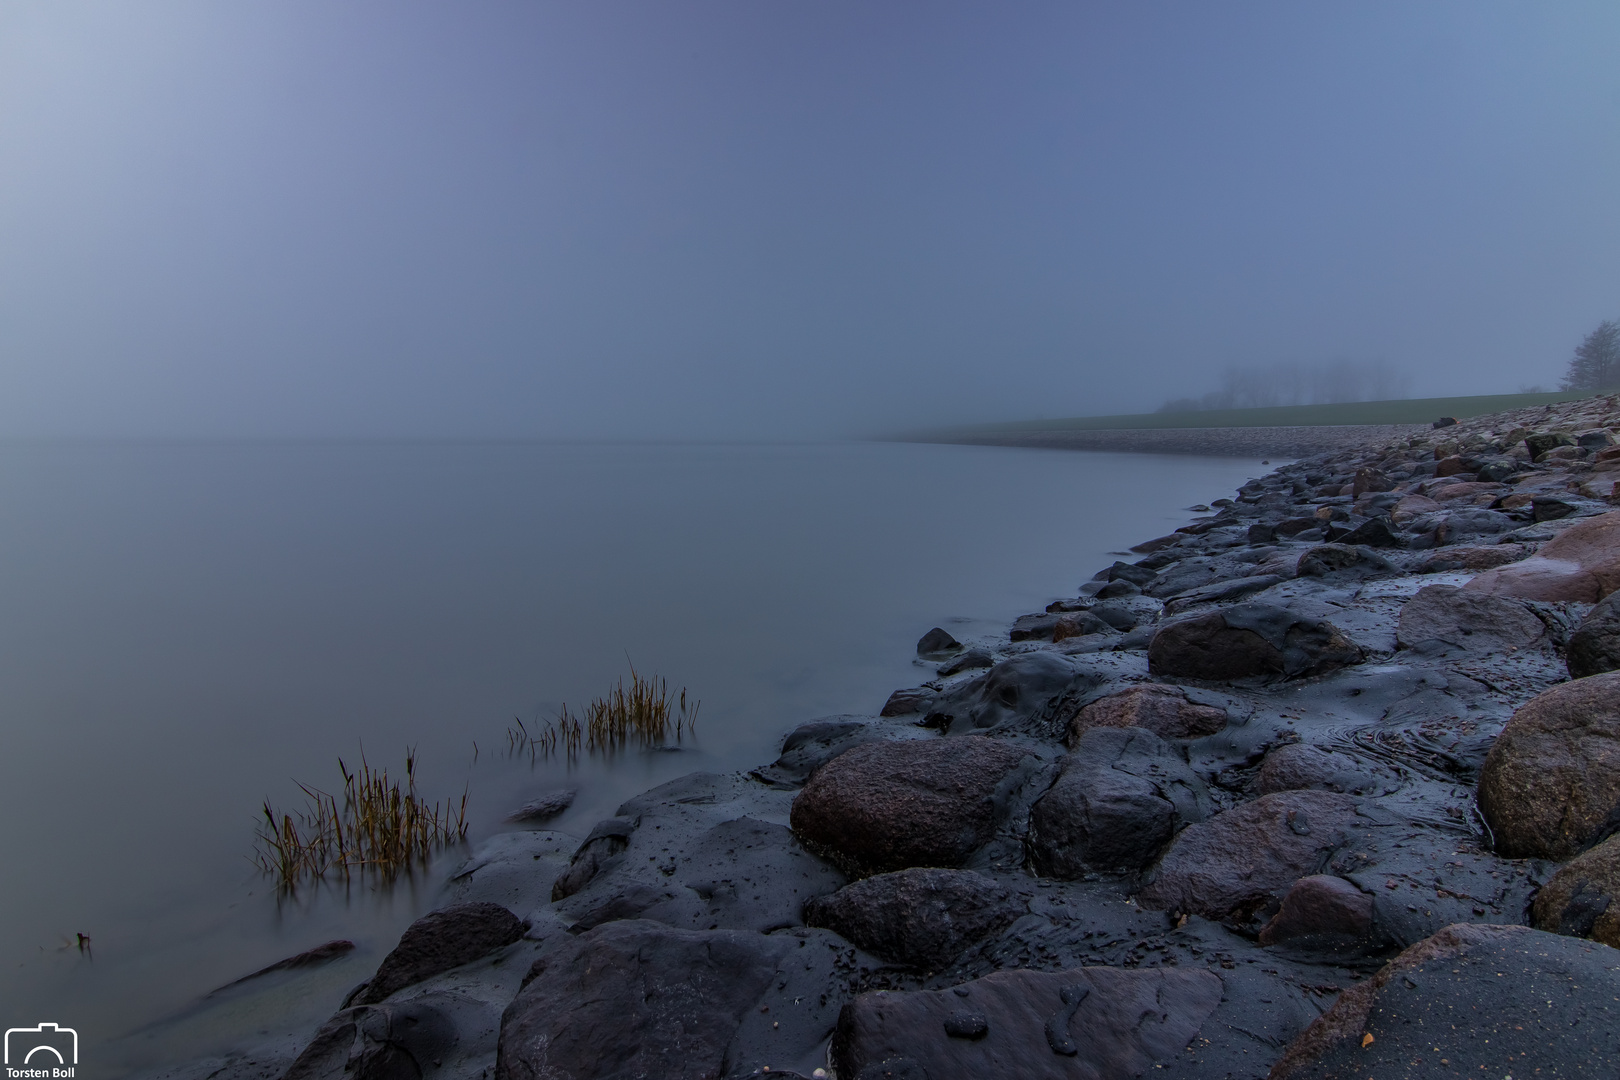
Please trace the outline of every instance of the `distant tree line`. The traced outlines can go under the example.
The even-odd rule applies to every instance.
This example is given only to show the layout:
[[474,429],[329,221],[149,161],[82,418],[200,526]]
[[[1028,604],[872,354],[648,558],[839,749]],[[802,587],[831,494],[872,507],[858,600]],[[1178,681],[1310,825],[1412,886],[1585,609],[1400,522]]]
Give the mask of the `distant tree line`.
[[1594,392],[1620,389],[1620,324],[1611,319],[1603,322],[1578,345],[1570,362],[1561,387],[1566,391],[1587,391]]
[[1411,379],[1386,361],[1338,360],[1320,364],[1288,363],[1258,366],[1233,366],[1223,372],[1219,388],[1196,398],[1178,398],[1165,403],[1158,412],[1179,412],[1396,399],[1407,395]]

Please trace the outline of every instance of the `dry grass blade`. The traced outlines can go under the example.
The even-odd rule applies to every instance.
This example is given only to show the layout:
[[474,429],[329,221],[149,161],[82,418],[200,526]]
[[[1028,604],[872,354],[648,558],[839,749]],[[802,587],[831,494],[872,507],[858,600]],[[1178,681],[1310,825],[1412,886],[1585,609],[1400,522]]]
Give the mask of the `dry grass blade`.
[[631,745],[645,747],[662,745],[672,738],[676,743],[693,734],[700,701],[689,699],[685,688],[673,693],[662,677],[643,678],[632,666],[629,686],[621,679],[606,697],[594,699],[576,716],[564,704],[555,720],[547,722],[543,730],[532,734],[520,719],[514,718],[515,727],[508,728],[508,756],[527,752],[532,760],[563,753],[572,761],[585,747],[594,752],[612,753]]
[[307,800],[303,810],[278,814],[267,801],[263,807],[264,822],[258,829],[254,862],[285,888],[292,888],[305,879],[318,879],[329,873],[369,868],[388,881],[415,865],[425,864],[435,849],[464,840],[467,832],[465,789],[459,802],[430,803],[415,794],[415,750],[407,750],[405,785],[390,779],[386,769],[373,769],[362,753],[359,770],[351,772],[341,758],[338,763],[344,782],[341,808],[337,796],[299,783]]

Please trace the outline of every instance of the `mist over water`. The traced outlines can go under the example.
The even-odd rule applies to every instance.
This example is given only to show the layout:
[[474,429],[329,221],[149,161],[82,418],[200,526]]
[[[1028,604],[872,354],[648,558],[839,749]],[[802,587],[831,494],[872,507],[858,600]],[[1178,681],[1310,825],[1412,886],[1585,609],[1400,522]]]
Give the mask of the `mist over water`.
[[[916,638],[936,624],[961,637],[1004,634],[1008,619],[1073,591],[1118,548],[1184,523],[1188,503],[1216,497],[1264,469],[1242,460],[884,444],[695,445],[364,443],[55,443],[0,446],[0,709],[9,733],[0,771],[0,865],[29,868],[0,902],[0,1011],[77,1025],[96,1062],[192,1057],[264,1027],[315,1022],[366,976],[412,918],[431,907],[458,853],[388,890],[359,879],[281,901],[247,861],[260,802],[296,805],[295,779],[334,790],[339,756],[401,769],[406,745],[418,749],[422,792],[433,800],[468,792],[475,841],[540,792],[573,783],[581,796],[555,827],[580,836],[632,793],[694,769],[729,771],[768,762],[788,728],[821,714],[877,711],[891,690],[932,677],[913,657]],[[504,757],[509,719],[536,720],[605,692],[633,663],[702,698],[697,741],[685,750],[551,764]],[[215,1003],[191,1020],[120,1038],[140,1026],[196,1008],[200,994],[333,937],[352,937],[361,949],[313,978],[320,992],[246,1008]],[[88,958],[72,944],[79,932],[92,938]]]

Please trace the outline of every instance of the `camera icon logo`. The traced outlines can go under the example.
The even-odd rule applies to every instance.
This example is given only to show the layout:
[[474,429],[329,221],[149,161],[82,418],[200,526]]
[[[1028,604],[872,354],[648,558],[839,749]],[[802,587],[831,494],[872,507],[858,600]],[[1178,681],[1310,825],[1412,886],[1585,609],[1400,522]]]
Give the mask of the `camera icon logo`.
[[30,1028],[8,1028],[4,1037],[4,1061],[5,1065],[68,1066],[77,1064],[77,1034],[75,1030],[52,1023],[42,1023]]

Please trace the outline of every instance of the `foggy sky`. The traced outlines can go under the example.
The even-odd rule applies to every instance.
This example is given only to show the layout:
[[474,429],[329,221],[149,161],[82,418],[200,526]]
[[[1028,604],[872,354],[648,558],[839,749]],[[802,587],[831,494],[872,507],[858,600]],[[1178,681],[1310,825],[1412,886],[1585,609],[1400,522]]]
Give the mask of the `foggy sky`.
[[9,2],[0,7],[0,435],[806,437],[931,423],[1142,410],[1214,389],[1222,366],[1357,359],[1411,366],[1413,394],[1506,392],[1556,381],[1579,337],[1620,310],[1620,5],[1561,3],[991,3],[663,0],[656,2]]

